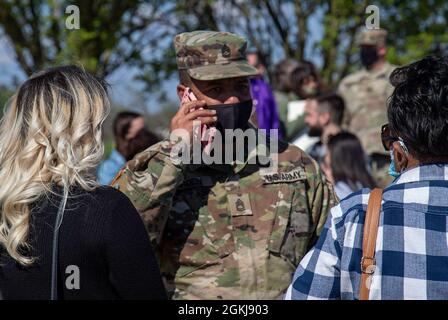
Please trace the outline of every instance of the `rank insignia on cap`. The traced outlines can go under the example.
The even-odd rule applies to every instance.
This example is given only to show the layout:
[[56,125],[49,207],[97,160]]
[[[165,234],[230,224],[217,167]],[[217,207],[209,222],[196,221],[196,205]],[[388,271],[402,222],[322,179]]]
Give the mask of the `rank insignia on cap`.
[[222,56],[226,58],[230,57],[231,53],[231,52],[230,48],[226,45],[225,44],[222,48]]
[[246,54],[247,42],[245,38],[233,33],[224,32],[195,30],[197,31],[186,32],[176,35],[174,39],[174,44],[178,69],[186,71],[190,77],[197,80],[208,81],[238,77],[247,77],[256,76],[259,74],[258,70],[249,64],[246,58]]

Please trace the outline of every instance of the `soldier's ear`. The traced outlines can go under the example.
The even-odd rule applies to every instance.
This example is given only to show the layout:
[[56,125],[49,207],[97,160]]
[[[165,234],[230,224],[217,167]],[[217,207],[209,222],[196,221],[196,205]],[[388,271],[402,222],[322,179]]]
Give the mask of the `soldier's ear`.
[[184,94],[187,87],[182,84],[178,84],[177,87],[177,94],[180,102],[181,100],[182,102],[182,98]]

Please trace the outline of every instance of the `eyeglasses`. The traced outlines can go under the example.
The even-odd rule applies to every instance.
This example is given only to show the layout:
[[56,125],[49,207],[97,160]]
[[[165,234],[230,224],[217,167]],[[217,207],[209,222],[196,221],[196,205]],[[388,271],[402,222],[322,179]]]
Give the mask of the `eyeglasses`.
[[381,138],[383,146],[386,151],[390,151],[392,146],[393,142],[398,141],[403,149],[406,153],[409,153],[408,149],[404,143],[404,142],[401,137],[396,137],[392,135],[389,127],[389,124],[383,124],[381,128]]

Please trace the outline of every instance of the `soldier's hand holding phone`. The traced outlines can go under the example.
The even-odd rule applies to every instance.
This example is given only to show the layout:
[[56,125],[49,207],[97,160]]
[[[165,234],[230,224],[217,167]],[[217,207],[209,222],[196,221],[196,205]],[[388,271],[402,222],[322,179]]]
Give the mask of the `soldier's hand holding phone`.
[[176,114],[171,120],[170,129],[172,131],[178,129],[182,129],[189,133],[191,142],[193,135],[193,121],[201,121],[201,126],[215,123],[217,119],[215,110],[208,110],[203,108],[207,105],[204,100],[194,100],[196,99],[190,88],[186,88],[179,110]]

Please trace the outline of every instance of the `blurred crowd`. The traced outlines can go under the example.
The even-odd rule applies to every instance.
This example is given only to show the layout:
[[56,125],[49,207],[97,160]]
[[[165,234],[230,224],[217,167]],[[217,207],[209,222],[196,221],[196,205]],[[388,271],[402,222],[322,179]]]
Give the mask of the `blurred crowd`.
[[[323,83],[314,63],[305,60],[299,61],[288,59],[281,61],[274,67],[274,76],[271,87],[266,80],[264,59],[256,52],[250,52],[247,56],[249,63],[259,70],[260,75],[251,79],[251,90],[254,101],[254,122],[258,123],[258,127],[264,129],[278,129],[282,138],[304,150],[320,164],[327,177],[334,185],[338,196],[343,198],[348,194],[364,187],[385,186],[392,181],[387,174],[387,167],[389,163],[389,156],[382,148],[378,133],[378,127],[387,122],[386,101],[394,89],[389,82],[389,77],[395,67],[386,61],[386,49],[387,32],[383,30],[365,30],[357,40],[360,51],[360,58],[363,68],[343,78],[336,90],[329,88]],[[350,161],[335,155],[343,153],[338,150],[348,152]],[[329,147],[330,140],[333,136],[337,136],[331,144],[332,152]],[[331,172],[343,173],[332,176]]]

